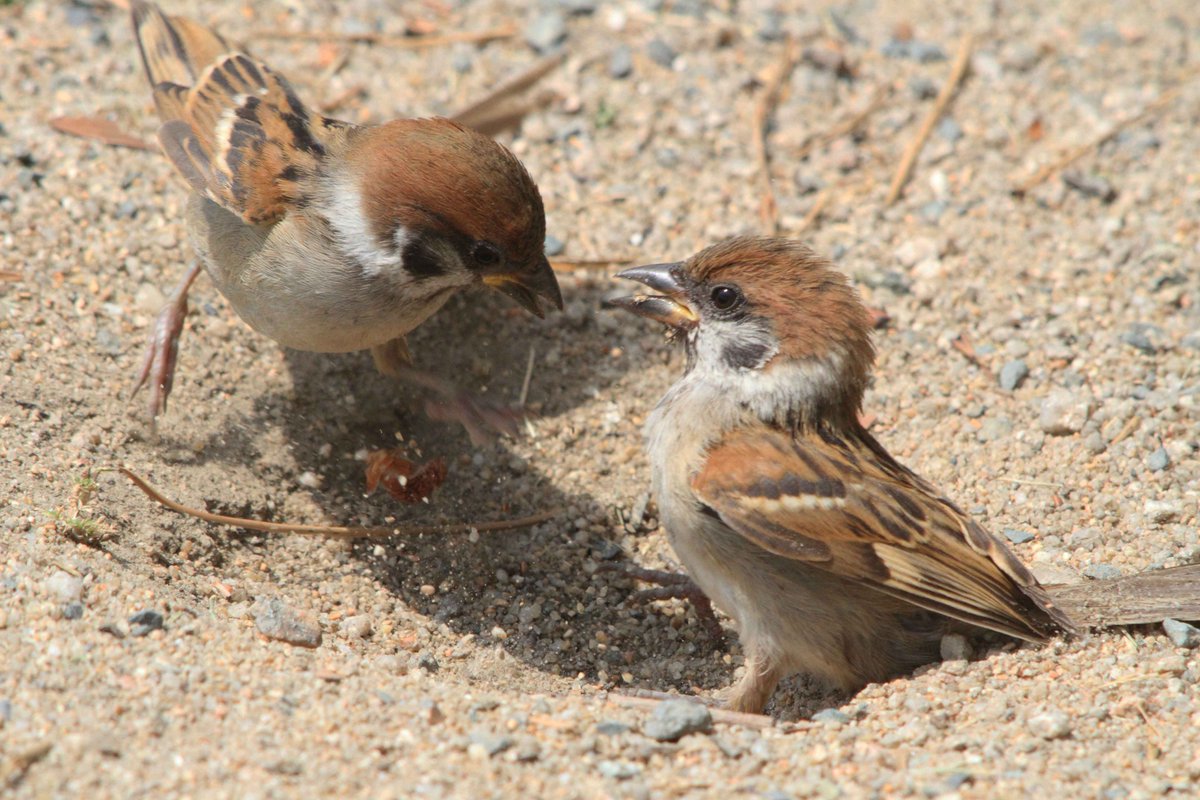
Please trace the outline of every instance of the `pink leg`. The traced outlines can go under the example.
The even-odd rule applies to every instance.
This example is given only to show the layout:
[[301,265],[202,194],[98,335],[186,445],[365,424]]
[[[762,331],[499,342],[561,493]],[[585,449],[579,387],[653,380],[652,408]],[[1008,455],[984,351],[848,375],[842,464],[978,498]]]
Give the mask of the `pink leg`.
[[160,312],[152,328],[138,379],[131,393],[131,398],[149,381],[150,385],[147,408],[152,422],[165,411],[168,397],[172,389],[178,351],[178,342],[188,309],[187,296],[190,287],[202,270],[201,264],[197,262],[189,269]]
[[648,600],[677,598],[689,600],[696,610],[698,619],[712,638],[719,642],[724,640],[724,631],[714,612],[711,601],[699,586],[685,574],[637,567],[611,564],[603,564],[598,568],[602,571],[619,572],[640,581],[658,584],[658,586],[638,592],[635,596],[636,600]]
[[[492,441],[497,434],[514,436],[519,433],[526,414],[523,408],[498,402],[464,391],[452,383],[432,374],[392,359],[388,364],[388,369],[383,371],[429,391],[432,396],[425,401],[425,412],[431,419],[461,424],[466,430],[473,444],[478,446]],[[380,364],[380,359],[377,355],[375,363]]]

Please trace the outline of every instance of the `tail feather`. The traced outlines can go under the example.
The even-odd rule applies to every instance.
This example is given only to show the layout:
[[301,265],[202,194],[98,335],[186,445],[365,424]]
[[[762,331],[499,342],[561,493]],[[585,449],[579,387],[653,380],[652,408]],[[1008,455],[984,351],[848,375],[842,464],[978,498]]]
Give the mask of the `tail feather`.
[[214,31],[187,18],[166,15],[155,5],[144,0],[133,0],[131,7],[134,31],[145,71],[152,88],[164,83],[187,87],[195,83],[204,69],[225,54],[243,50],[229,42]]

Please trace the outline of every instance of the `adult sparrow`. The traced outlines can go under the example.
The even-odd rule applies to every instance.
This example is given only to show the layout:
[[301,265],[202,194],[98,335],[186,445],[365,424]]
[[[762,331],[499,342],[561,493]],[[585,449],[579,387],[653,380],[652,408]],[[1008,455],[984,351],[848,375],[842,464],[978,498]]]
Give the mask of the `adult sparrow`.
[[802,244],[778,239],[738,238],[707,248],[686,261],[627,269],[619,276],[643,283],[654,293],[617,299],[614,304],[668,325],[687,343],[687,369],[649,416],[645,433],[660,516],[675,552],[698,587],[736,621],[746,656],[746,674],[733,689],[728,704],[739,711],[761,712],[780,679],[803,671],[850,691],[937,659],[941,636],[952,630],[988,629],[1036,643],[1073,626],[1024,566],[997,540],[927,482],[897,462],[857,420],[874,357],[868,312],[844,276]]
[[[403,119],[376,126],[359,126],[318,115],[304,105],[284,78],[213,31],[187,18],[168,16],[152,3],[133,0],[133,26],[162,127],[157,134],[164,153],[192,191],[186,211],[187,226],[201,265],[240,316],[253,328],[288,347],[316,352],[343,352],[370,349],[381,372],[406,374],[425,385],[445,389],[438,380],[412,371],[404,337],[462,288],[485,284],[502,292],[541,317],[539,298],[561,309],[561,293],[543,251],[546,219],[537,187],[517,158],[492,139],[445,119]],[[171,386],[188,289],[201,268],[195,264],[159,318],[137,387],[150,382],[150,414],[162,412]],[[468,426],[486,421],[476,409],[464,409]]]

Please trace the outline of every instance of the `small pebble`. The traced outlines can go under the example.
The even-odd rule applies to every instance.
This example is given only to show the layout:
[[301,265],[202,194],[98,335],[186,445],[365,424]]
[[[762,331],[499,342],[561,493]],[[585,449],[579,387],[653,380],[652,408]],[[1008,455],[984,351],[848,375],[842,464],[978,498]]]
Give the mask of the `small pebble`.
[[564,241],[552,235],[546,235],[544,243],[544,251],[546,256],[551,257],[555,257],[561,255],[565,249],[565,245]]
[[1164,335],[1162,329],[1156,326],[1144,323],[1133,323],[1119,336],[1122,342],[1148,355],[1155,355],[1162,349],[1159,343],[1163,341]]
[[1193,648],[1200,646],[1200,628],[1178,620],[1169,618],[1163,621],[1163,630],[1176,647]]
[[1009,528],[1004,530],[1003,534],[1008,540],[1014,544],[1021,544],[1026,543],[1034,539],[1036,535],[1031,532],[1022,530]]
[[1091,564],[1083,568],[1082,573],[1087,578],[1098,580],[1109,580],[1119,578],[1122,574],[1119,568],[1109,564],[1100,563]]
[[161,613],[150,608],[136,613],[129,618],[130,634],[134,637],[144,637],[153,631],[164,628],[164,619]]
[[372,634],[373,628],[371,617],[369,615],[361,614],[346,617],[339,622],[339,629],[344,637],[354,639],[363,639],[367,638]]
[[622,44],[615,48],[612,52],[609,60],[608,69],[609,76],[615,79],[623,79],[629,77],[633,71],[633,53],[629,46]]
[[640,774],[641,770],[640,766],[629,762],[624,761],[602,760],[596,766],[598,772],[604,777],[617,780],[626,780],[635,777]]
[[79,601],[82,595],[83,581],[81,577],[59,570],[54,573],[43,582],[44,589],[61,602],[65,604]]
[[969,661],[973,654],[973,649],[965,636],[953,633],[944,635],[940,642],[940,654],[943,661]]
[[1147,517],[1152,521],[1156,523],[1164,523],[1176,521],[1182,513],[1182,508],[1180,503],[1174,501],[1156,500],[1147,500],[1144,505],[1144,511]]
[[319,625],[278,598],[267,598],[259,597],[251,608],[258,629],[264,636],[298,646],[314,648],[321,644],[322,634]]
[[664,67],[671,68],[675,58],[676,54],[673,48],[660,38],[653,38],[646,46],[646,54],[650,59]]
[[1082,429],[1090,414],[1090,400],[1081,394],[1062,389],[1056,389],[1042,401],[1038,422],[1040,430],[1050,435],[1060,436],[1074,434]]
[[664,701],[658,705],[641,729],[645,735],[659,741],[676,741],[687,734],[707,732],[712,728],[712,718],[709,709],[701,703],[681,699]]
[[1059,739],[1068,736],[1072,731],[1070,719],[1066,713],[1056,710],[1052,710],[1033,715],[1028,719],[1027,724],[1029,731],[1035,735],[1047,740]]
[[1001,388],[1007,391],[1013,391],[1021,385],[1029,374],[1029,369],[1025,361],[1020,359],[1014,359],[1004,364],[999,373],[999,384]]
[[1063,171],[1061,176],[1064,183],[1068,186],[1087,196],[1097,198],[1106,203],[1110,202],[1116,198],[1117,192],[1111,182],[1101,176],[1068,169]]
[[527,44],[539,53],[547,53],[553,50],[564,42],[568,33],[565,16],[561,12],[555,11],[548,11],[537,14],[524,29],[524,37]]
[[819,711],[812,715],[812,721],[826,723],[836,726],[840,726],[850,722],[850,716],[839,709],[835,708],[827,708]]
[[1147,466],[1153,472],[1159,472],[1165,470],[1171,464],[1169,452],[1164,447],[1160,446],[1147,458]]
[[64,605],[63,611],[63,617],[68,620],[74,620],[79,619],[83,616],[84,608],[81,603],[75,602]]
[[475,733],[470,736],[471,743],[467,751],[478,757],[492,757],[509,749],[514,744],[514,740],[511,736],[486,733]]

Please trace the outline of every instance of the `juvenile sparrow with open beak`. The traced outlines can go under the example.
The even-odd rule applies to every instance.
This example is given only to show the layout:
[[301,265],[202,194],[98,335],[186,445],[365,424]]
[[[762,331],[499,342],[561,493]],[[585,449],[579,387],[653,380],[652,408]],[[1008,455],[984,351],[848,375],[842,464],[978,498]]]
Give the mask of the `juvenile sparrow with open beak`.
[[[455,395],[442,381],[412,370],[404,337],[461,289],[482,284],[499,290],[539,317],[542,301],[562,309],[560,289],[544,254],[545,218],[538,188],[516,157],[492,139],[445,119],[403,119],[376,126],[358,126],[321,116],[307,109],[284,78],[209,29],[186,18],[167,16],[154,4],[133,0],[133,26],[162,126],[157,134],[163,151],[193,192],[185,213],[191,239],[203,268],[245,322],[284,346],[321,353],[370,349],[379,369]],[[188,289],[201,268],[193,267],[158,320],[138,384],[150,383],[150,413],[160,414],[170,391]],[[486,410],[465,402],[460,417],[474,437],[489,420]]]
[[674,550],[696,584],[737,623],[747,661],[745,675],[733,689],[728,705],[740,711],[761,712],[781,678],[803,671],[850,691],[937,659],[941,636],[952,630],[988,629],[1036,643],[1073,626],[1031,575],[1001,543],[925,481],[895,461],[857,420],[874,357],[868,312],[844,276],[802,244],[776,239],[739,237],[708,248],[684,262],[632,268],[619,275],[643,283],[654,293],[617,299],[614,304],[669,326],[687,343],[687,371],[656,406],[645,426],[659,512]]

